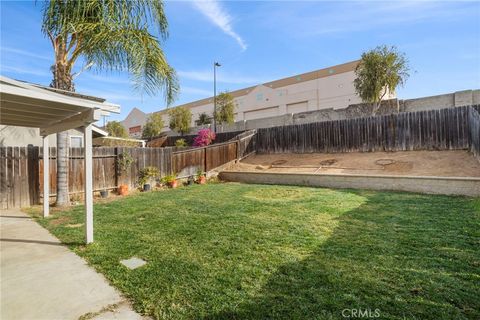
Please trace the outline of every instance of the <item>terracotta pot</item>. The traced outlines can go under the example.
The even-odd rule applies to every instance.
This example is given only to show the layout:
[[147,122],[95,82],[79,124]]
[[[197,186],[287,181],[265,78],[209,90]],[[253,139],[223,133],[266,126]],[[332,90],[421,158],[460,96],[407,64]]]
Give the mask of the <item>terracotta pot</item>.
[[198,177],[198,181],[197,179],[198,184],[206,184],[206,178],[205,176],[202,176]]
[[178,184],[177,180],[172,181],[168,182],[168,186],[171,188],[175,188],[179,185]]
[[120,185],[117,189],[118,194],[123,196],[128,194],[128,185]]

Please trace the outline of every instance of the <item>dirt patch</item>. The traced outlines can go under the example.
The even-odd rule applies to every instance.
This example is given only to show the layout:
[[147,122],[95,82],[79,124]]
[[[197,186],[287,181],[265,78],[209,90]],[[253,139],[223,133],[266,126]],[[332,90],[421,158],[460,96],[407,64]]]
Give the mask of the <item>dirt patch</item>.
[[273,165],[282,165],[288,162],[286,161],[288,160],[280,159],[275,161],[274,161],[270,164]]
[[320,153],[302,154],[283,154],[253,155],[234,165],[231,170],[252,171],[306,173],[319,174],[343,174],[390,175],[432,176],[461,177],[480,177],[480,163],[467,150],[458,150],[456,151],[422,151],[388,152],[345,153],[325,154]]
[[76,223],[78,224],[67,224],[66,227],[69,228],[78,228],[83,226],[85,224],[81,223]]
[[330,166],[338,162],[338,160],[336,159],[325,159],[327,160],[323,160],[318,163],[322,166]]
[[391,159],[379,159],[375,161],[375,164],[383,166],[388,165],[394,164],[395,162],[395,160]]
[[413,163],[408,161],[397,161],[387,165],[384,165],[384,170],[387,172],[396,172],[400,173],[404,172],[405,173],[410,172],[413,168]]
[[66,216],[62,216],[51,220],[50,224],[56,226],[60,225],[64,225],[71,221],[70,217]]

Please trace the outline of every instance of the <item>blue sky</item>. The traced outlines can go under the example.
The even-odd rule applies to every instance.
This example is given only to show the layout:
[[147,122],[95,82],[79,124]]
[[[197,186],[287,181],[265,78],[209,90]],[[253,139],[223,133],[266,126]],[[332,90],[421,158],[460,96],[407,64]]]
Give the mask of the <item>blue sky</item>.
[[[293,2],[281,1],[196,2],[174,1],[165,3],[170,35],[164,46],[170,64],[176,69],[180,79],[181,91],[175,105],[211,96],[213,89],[212,61],[217,60],[223,65],[218,71],[218,90],[233,90],[280,78],[358,59],[363,52],[382,44],[395,45],[408,56],[413,73],[405,87],[398,90],[399,98],[409,98],[438,94],[460,90],[480,88],[480,2],[439,2],[423,1],[419,2],[341,1],[332,2],[320,1]],[[5,76],[47,85],[51,82],[50,68],[53,56],[49,41],[41,34],[41,2],[13,2],[1,1],[0,73]],[[142,95],[131,88],[126,74],[84,72],[75,80],[77,91],[102,97],[121,105],[123,113],[110,119],[123,119],[134,106],[148,112],[166,108],[162,94],[154,97]]]

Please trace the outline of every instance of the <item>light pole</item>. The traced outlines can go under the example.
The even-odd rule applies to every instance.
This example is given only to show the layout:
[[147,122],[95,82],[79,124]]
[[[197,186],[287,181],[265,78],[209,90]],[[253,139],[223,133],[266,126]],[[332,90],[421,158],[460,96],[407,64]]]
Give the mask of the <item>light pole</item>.
[[221,65],[220,63],[216,62],[215,61],[213,65],[214,71],[214,115],[213,113],[214,121],[214,130],[215,134],[217,132],[216,119],[216,67],[220,67]]

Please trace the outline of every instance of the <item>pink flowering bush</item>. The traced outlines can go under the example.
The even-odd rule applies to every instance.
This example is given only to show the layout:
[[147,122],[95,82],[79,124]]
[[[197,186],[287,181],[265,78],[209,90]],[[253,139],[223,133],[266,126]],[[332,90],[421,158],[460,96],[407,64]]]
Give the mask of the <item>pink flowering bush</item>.
[[206,146],[210,144],[215,140],[216,136],[214,132],[212,130],[208,129],[203,129],[198,132],[198,134],[194,139],[194,141],[193,146],[197,146],[201,147]]

